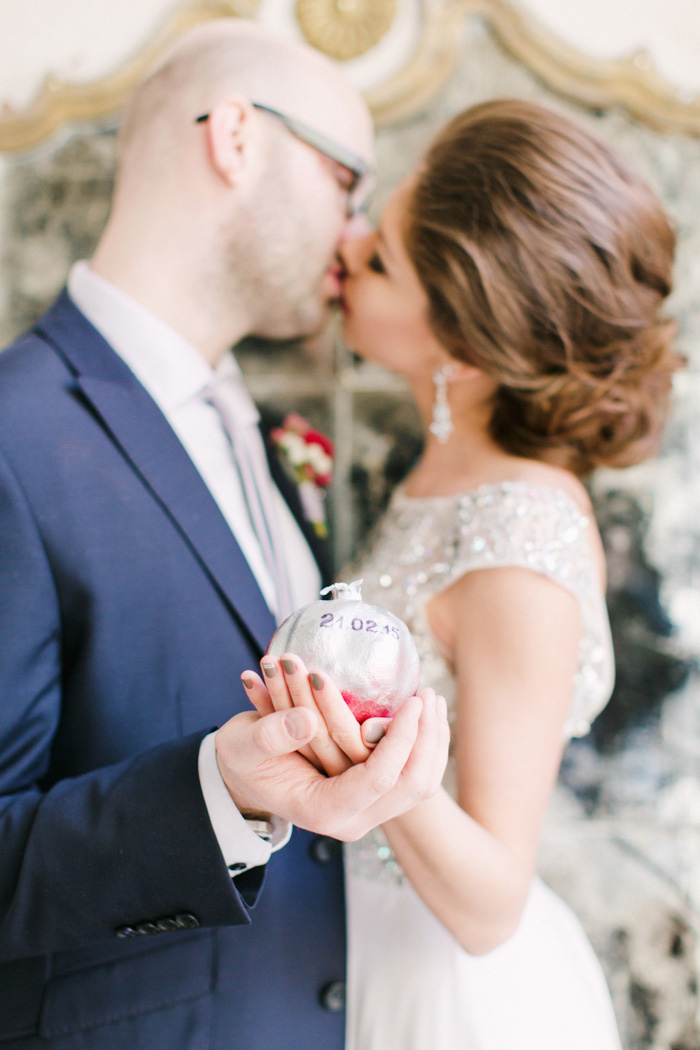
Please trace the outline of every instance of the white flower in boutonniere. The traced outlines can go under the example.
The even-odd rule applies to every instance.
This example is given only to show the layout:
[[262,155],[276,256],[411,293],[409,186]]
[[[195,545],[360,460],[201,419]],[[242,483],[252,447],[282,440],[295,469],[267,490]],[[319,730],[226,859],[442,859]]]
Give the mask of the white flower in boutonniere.
[[332,480],[334,446],[330,439],[315,429],[300,414],[288,414],[281,427],[271,430],[271,437],[282,459],[288,466],[297,485],[302,506],[306,519],[312,524],[317,535],[324,539],[328,533],[325,504],[326,492]]

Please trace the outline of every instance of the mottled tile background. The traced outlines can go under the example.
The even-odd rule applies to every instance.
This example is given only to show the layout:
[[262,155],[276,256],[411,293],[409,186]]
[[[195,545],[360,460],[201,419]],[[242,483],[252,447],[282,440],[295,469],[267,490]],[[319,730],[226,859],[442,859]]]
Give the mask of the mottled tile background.
[[[544,833],[541,854],[541,872],[579,913],[604,964],[611,985],[626,1050],[699,1050],[700,1008],[698,997],[700,886],[700,460],[700,140],[661,134],[636,124],[621,112],[592,113],[578,110],[547,92],[528,72],[506,56],[477,19],[465,27],[462,61],[447,87],[424,114],[378,134],[381,181],[374,211],[415,161],[437,127],[460,108],[495,95],[535,98],[579,115],[615,144],[636,164],[663,199],[678,228],[680,241],[673,309],[680,322],[680,344],[689,366],[677,383],[675,412],[661,456],[655,461],[625,472],[601,472],[591,485],[609,560],[609,601],[618,661],[617,686],[612,700],[588,737],[569,746]],[[331,504],[337,568],[361,542],[420,448],[417,417],[399,382],[374,367],[358,364],[331,334],[311,349],[247,342],[238,349],[249,383],[265,414],[274,420],[295,408],[337,438],[337,475]],[[0,335],[3,345],[32,322],[60,289],[72,259],[89,255],[107,214],[115,160],[114,133],[85,127],[57,147],[11,163],[0,181]]]

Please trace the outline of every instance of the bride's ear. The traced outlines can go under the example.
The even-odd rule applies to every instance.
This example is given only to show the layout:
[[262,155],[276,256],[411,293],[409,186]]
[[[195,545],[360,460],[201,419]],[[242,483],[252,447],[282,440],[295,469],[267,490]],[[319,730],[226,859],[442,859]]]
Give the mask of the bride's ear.
[[450,364],[449,372],[446,377],[448,385],[459,383],[467,382],[484,376],[484,372],[477,366],[450,356],[445,362]]
[[488,401],[498,388],[499,382],[487,374],[484,370],[473,364],[450,356],[444,363],[449,365],[445,376],[447,385],[446,390],[461,399],[466,398],[470,401],[482,401],[485,397]]

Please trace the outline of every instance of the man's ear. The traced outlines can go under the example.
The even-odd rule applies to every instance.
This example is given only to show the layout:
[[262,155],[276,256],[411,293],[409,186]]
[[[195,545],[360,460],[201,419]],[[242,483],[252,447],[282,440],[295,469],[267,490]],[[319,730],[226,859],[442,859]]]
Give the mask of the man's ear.
[[213,169],[226,184],[232,186],[237,182],[247,159],[247,152],[251,137],[251,119],[253,110],[249,101],[241,96],[230,96],[218,101],[211,109],[205,125],[205,131],[210,159]]

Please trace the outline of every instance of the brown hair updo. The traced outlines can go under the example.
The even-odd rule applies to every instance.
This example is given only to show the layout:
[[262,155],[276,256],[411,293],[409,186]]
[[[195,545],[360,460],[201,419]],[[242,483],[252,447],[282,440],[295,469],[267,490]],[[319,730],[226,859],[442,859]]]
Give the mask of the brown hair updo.
[[406,238],[408,251],[429,299],[432,327],[452,356],[470,362],[499,382],[491,419],[491,435],[506,451],[559,464],[582,476],[598,465],[625,466],[642,460],[655,450],[668,407],[671,373],[683,362],[673,349],[676,323],[659,315],[663,300],[670,293],[675,235],[656,196],[616,153],[574,121],[538,105],[518,100],[497,100],[474,106],[453,119],[436,139],[419,170],[411,200]]

